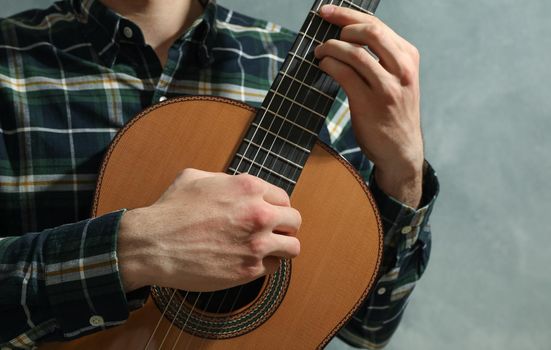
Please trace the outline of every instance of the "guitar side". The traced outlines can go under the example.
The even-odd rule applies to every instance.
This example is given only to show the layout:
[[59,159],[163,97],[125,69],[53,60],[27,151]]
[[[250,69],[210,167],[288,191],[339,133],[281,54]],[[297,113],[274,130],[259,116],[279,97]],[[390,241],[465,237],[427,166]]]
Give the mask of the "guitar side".
[[[291,198],[291,204],[301,212],[303,223],[298,235],[301,242],[301,254],[293,261],[289,286],[279,307],[265,322],[244,334],[226,339],[206,339],[184,332],[164,318],[150,297],[146,306],[132,313],[125,324],[69,342],[43,344],[42,349],[118,349],[122,346],[144,349],[160,318],[160,326],[152,337],[148,349],[305,349],[322,348],[352,315],[374,284],[382,254],[382,234],[380,221],[375,204],[362,178],[341,157],[319,142],[312,151]],[[100,215],[121,208],[131,209],[152,204],[172,182],[183,168],[192,168],[221,172],[225,170],[254,114],[254,109],[236,101],[212,97],[190,97],[171,100],[154,106],[143,112],[132,121],[117,135],[105,159],[98,184],[94,206],[94,215]]]

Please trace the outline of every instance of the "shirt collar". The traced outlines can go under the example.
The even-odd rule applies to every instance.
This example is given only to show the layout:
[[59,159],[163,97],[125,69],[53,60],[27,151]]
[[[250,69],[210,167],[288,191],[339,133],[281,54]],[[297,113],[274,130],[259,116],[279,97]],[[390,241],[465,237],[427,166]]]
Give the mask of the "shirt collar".
[[[144,37],[139,27],[134,23],[111,10],[96,0],[64,0],[68,2],[76,18],[82,25],[82,32],[87,41],[91,43],[102,62],[111,68],[115,61],[120,48],[120,44],[124,42],[131,42],[138,45],[145,45]],[[212,63],[212,47],[217,34],[216,21],[218,7],[215,0],[206,0],[201,2],[206,6],[204,12],[176,42],[176,46],[188,41],[197,46],[195,51],[200,65],[207,66]]]

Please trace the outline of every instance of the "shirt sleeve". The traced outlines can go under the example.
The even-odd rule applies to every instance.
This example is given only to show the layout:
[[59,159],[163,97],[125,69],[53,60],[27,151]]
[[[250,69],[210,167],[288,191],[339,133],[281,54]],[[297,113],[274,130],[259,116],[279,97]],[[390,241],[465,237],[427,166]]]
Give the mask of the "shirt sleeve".
[[28,233],[19,237],[6,237],[0,239],[0,283],[2,290],[0,297],[0,348],[32,348],[38,339],[46,337],[50,339],[71,339],[124,322],[128,318],[129,307],[119,274],[116,251],[118,227],[123,210],[95,218],[46,230],[38,233]]
[[379,349],[384,347],[397,329],[412,291],[425,270],[429,259],[431,243],[431,233],[429,223],[429,217],[434,205],[439,188],[438,180],[434,171],[427,161],[424,167],[422,197],[419,209],[412,208],[385,194],[376,183],[372,164],[363,154],[356,143],[351,126],[348,106],[345,95],[340,91],[326,123],[327,128],[321,131],[320,138],[330,145],[353,165],[367,181],[382,218],[384,239],[383,258],[378,280],[363,304],[338,334],[339,338],[351,346],[369,349]]

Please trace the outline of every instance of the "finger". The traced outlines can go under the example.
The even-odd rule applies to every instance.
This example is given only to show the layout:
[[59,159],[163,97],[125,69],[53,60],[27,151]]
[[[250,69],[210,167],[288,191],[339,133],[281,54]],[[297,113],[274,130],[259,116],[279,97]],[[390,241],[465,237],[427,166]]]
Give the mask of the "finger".
[[276,214],[274,218],[273,227],[273,231],[288,235],[295,235],[298,231],[302,223],[302,219],[300,213],[296,209],[289,207],[274,207]]
[[300,244],[299,240],[295,237],[288,236],[275,233],[272,233],[269,239],[269,243],[268,248],[266,252],[266,256],[275,256],[275,257],[291,259],[297,257],[300,252]]
[[379,86],[381,81],[384,81],[390,77],[390,73],[383,68],[371,54],[366,51],[366,49],[361,46],[334,39],[332,39],[319,46],[315,50],[315,54],[317,58],[321,60],[325,57],[331,57],[350,66],[365,79],[368,84],[373,87]]
[[334,5],[323,5],[320,10],[319,13],[322,18],[327,21],[338,26],[343,27],[351,24],[360,23],[371,23],[378,20],[375,16],[355,10],[351,8],[342,7]]
[[[392,70],[404,84],[408,84],[416,79],[415,74],[410,74],[413,72],[410,65],[404,66],[400,64],[404,62],[408,64],[408,61],[403,61],[400,59],[409,57],[412,63],[418,65],[419,59],[419,55],[418,51],[414,46],[397,34],[383,22],[374,16],[351,9],[332,5],[325,5],[320,10],[320,14],[324,20],[336,25],[343,27],[360,23],[370,27],[371,36],[379,38],[374,40],[381,40],[380,38],[385,38],[393,42],[405,55],[395,57],[400,60],[399,68]],[[367,45],[374,50],[375,54],[385,61],[385,64],[392,65],[392,58],[388,57],[384,52],[378,51],[374,46],[378,45],[370,42],[361,41],[361,45]],[[391,49],[390,44],[386,43],[387,49]]]
[[376,26],[362,23],[363,24],[354,24],[347,26],[342,29],[340,39],[346,42],[353,43],[363,46],[367,45],[372,52],[379,58],[379,62],[387,71],[399,77],[406,68],[409,62],[408,56],[397,43],[395,37],[380,29]]
[[350,66],[332,57],[326,57],[320,61],[320,68],[336,80],[343,89],[351,103],[354,101],[363,101],[370,98],[372,89],[364,79]]
[[265,201],[273,205],[286,207],[290,207],[290,200],[289,196],[286,191],[281,188],[266,182],[266,189],[263,198]]

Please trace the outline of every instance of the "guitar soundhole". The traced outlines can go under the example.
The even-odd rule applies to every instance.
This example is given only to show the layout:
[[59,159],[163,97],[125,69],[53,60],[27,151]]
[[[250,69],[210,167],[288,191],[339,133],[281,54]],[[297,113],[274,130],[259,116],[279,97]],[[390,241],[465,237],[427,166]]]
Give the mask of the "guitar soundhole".
[[202,292],[204,293],[179,291],[180,295],[185,299],[187,303],[195,309],[211,313],[221,314],[230,313],[240,309],[250,304],[257,298],[261,291],[264,284],[265,278],[263,277],[247,284],[215,292]]
[[291,274],[291,260],[282,259],[279,269],[273,274],[256,280],[248,284],[216,292],[206,293],[195,293],[156,286],[152,286],[151,294],[160,312],[175,326],[198,337],[214,339],[225,339],[240,336],[258,327],[273,315],[281,303],[289,286]]

